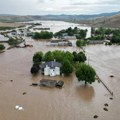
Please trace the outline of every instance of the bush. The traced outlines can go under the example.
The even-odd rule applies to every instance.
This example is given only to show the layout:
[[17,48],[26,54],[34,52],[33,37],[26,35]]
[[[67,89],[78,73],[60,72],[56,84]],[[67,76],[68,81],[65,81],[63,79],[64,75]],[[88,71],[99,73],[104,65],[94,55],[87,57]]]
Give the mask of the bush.
[[33,64],[32,68],[31,69],[31,73],[34,74],[38,73],[40,68],[38,64]]
[[61,73],[65,73],[63,74],[68,75],[72,73],[73,71],[73,67],[69,60],[65,59],[64,58],[63,64],[62,62]]
[[44,31],[39,32],[41,33],[36,32],[33,36],[34,39],[51,39],[53,37],[53,33],[52,32]]
[[95,77],[96,73],[94,69],[90,66],[83,63],[82,63],[80,64],[79,64],[76,70],[76,76],[78,79],[78,81],[85,81],[85,85],[88,83],[92,84],[90,83],[95,82]]
[[0,50],[4,50],[5,48],[6,47],[2,44],[0,44]]
[[33,57],[33,62],[36,63],[40,63],[42,61],[43,57],[43,53],[41,52],[36,52]]

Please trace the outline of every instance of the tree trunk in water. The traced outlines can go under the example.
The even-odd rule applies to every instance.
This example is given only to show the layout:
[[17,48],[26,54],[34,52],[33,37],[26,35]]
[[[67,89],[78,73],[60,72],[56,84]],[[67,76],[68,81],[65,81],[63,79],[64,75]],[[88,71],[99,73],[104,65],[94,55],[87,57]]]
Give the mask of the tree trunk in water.
[[85,80],[85,88],[87,86],[87,82]]

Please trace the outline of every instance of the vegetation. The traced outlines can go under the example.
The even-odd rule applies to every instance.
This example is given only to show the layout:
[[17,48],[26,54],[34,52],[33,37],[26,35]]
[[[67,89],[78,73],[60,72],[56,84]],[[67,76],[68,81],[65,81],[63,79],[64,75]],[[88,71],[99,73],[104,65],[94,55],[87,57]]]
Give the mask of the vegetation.
[[0,50],[4,50],[5,48],[6,47],[2,44],[0,44]]
[[74,60],[74,62],[85,62],[87,60],[86,55],[82,52],[78,52],[80,53],[73,52]]
[[53,61],[54,59],[53,52],[49,51],[46,53],[45,53],[44,57],[44,61],[48,62],[49,61]]
[[87,36],[86,35],[87,30],[81,30],[83,29],[80,30],[79,28],[75,27],[72,29],[70,26],[69,28],[65,30],[61,30],[61,31],[55,33],[54,36],[55,37],[61,38],[62,37],[65,35],[66,37],[66,35],[69,36],[76,36],[77,39],[83,39]]
[[113,33],[113,35],[111,41],[113,43],[120,44],[120,30],[115,30]]
[[10,45],[16,45],[21,43],[22,41],[22,37],[21,39],[15,38],[11,38],[13,37],[9,38],[8,43]]
[[76,46],[79,47],[85,46],[87,43],[87,41],[83,40],[79,40],[79,38],[76,42]]
[[94,36],[90,37],[92,38],[87,38],[90,40],[104,40],[105,39],[104,35],[98,35]]
[[72,73],[73,71],[73,67],[69,60],[68,59],[64,59],[62,63],[61,72],[65,74],[66,75],[68,75]]
[[85,85],[87,85],[87,83],[91,83],[90,84],[94,82],[95,82],[95,77],[96,73],[94,69],[90,66],[86,64],[82,63],[80,63],[77,68],[76,71],[76,76],[78,79],[78,81],[85,81]]
[[36,63],[40,63],[42,61],[43,57],[43,53],[40,51],[41,52],[36,52],[33,57],[33,62]]
[[52,32],[44,31],[39,32],[41,33],[36,32],[34,33],[33,38],[34,39],[51,39],[53,37],[53,33]]
[[0,30],[6,30],[15,29],[15,27],[10,27],[0,26]]
[[31,69],[31,73],[33,74],[37,74],[38,73],[40,68],[39,65],[40,64],[33,64],[32,68]]
[[86,38],[87,30],[83,30],[81,29],[78,34],[77,36],[76,34],[76,38],[79,39],[85,39]]

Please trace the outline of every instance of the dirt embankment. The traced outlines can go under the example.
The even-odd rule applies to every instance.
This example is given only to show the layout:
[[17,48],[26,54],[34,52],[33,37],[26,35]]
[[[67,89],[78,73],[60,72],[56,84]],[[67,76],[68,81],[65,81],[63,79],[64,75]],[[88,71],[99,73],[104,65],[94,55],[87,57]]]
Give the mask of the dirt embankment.
[[0,22],[0,27],[16,27],[25,26],[25,23],[14,22],[12,23],[6,23]]

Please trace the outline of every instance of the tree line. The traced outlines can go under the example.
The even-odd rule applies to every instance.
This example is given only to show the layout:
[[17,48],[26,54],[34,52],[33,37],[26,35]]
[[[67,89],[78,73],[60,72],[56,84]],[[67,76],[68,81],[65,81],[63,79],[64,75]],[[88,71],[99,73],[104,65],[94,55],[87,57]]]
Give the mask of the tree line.
[[62,51],[56,50],[54,51],[49,51],[44,54],[43,53],[42,51],[36,52],[33,56],[33,62],[34,64],[32,68],[32,72],[34,73],[34,71],[37,73],[39,69],[39,65],[44,61],[45,62],[52,61],[56,60],[56,61],[61,63],[62,65],[60,69],[61,70],[61,74],[68,75],[69,75],[75,71],[76,77],[77,77],[79,81],[85,81],[85,86],[87,83],[91,83],[90,84],[95,81],[95,76],[96,74],[94,69],[90,66],[86,64],[85,63],[86,59],[87,60],[85,53],[81,52],[78,52],[78,53],[74,51],[75,52],[71,53],[68,51]]

